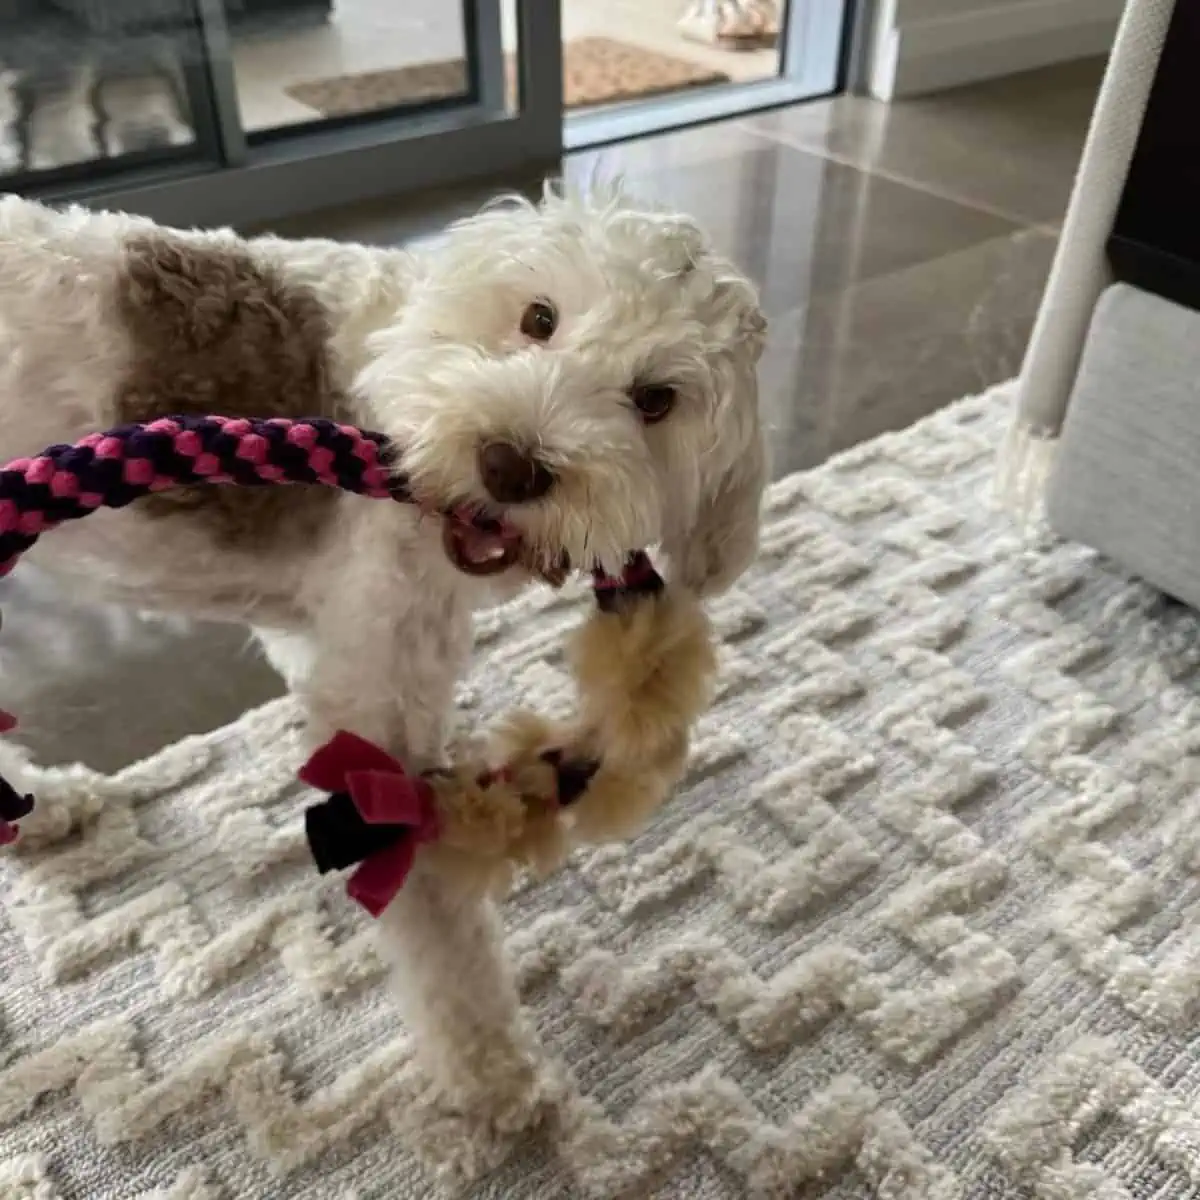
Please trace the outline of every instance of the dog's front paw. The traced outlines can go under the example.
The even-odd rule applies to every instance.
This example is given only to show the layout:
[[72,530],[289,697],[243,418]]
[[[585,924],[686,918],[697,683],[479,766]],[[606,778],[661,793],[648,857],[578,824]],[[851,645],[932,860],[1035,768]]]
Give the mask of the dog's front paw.
[[392,1119],[427,1171],[448,1193],[458,1193],[499,1166],[516,1150],[523,1137],[558,1120],[567,1103],[569,1084],[563,1070],[537,1056],[532,1049],[493,1047],[481,1055],[469,1079],[443,1080],[431,1086]]

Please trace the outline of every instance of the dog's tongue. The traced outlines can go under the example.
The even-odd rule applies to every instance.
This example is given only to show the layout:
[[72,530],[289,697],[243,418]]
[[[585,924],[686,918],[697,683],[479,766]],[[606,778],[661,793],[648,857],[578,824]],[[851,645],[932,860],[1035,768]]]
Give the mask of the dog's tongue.
[[462,525],[458,532],[459,546],[464,557],[473,564],[483,565],[502,559],[508,554],[510,540],[499,530],[482,530],[472,525]]
[[460,509],[453,514],[453,537],[459,554],[468,564],[484,567],[513,559],[520,545],[521,535],[519,531],[505,522],[485,517],[468,509]]

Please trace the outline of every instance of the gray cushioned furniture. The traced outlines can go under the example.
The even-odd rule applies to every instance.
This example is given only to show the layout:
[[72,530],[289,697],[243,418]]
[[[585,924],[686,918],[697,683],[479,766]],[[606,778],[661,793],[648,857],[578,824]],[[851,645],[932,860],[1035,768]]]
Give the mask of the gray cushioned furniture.
[[1200,313],[1123,283],[1107,289],[1095,310],[1081,366],[1068,410],[1047,494],[1047,514],[1054,531],[1095,548],[1178,599],[1200,608]]
[[[1143,78],[1148,97],[1135,128],[1136,144],[1102,249],[1113,280],[1092,308],[1079,366],[1074,373],[1046,496],[1047,516],[1056,532],[1093,547],[1176,598],[1200,608],[1200,119],[1200,4],[1190,0],[1136,0],[1115,56],[1128,50],[1130,61],[1147,57]],[[1140,43],[1138,16],[1156,11],[1169,19],[1154,57],[1148,57],[1155,40],[1147,31]],[[1098,163],[1124,132],[1119,120],[1088,145]],[[1076,187],[1077,198],[1102,194],[1103,174],[1085,180],[1087,162]],[[1051,302],[1045,313],[1063,312]]]

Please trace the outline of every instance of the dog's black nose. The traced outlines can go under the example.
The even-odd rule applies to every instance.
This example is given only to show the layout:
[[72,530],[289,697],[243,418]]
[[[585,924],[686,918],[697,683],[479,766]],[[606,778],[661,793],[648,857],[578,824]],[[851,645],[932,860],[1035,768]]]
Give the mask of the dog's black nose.
[[518,504],[538,499],[546,495],[554,483],[554,476],[546,466],[523,452],[518,447],[506,442],[493,442],[485,445],[479,453],[479,468],[483,485],[494,500],[507,504]]

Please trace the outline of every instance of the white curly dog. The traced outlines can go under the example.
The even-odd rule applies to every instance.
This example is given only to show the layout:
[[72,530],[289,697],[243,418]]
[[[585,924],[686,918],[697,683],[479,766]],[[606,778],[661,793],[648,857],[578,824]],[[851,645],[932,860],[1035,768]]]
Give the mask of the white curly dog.
[[[745,570],[756,551],[765,466],[755,379],[766,327],[752,285],[684,216],[641,209],[615,193],[574,198],[549,191],[541,204],[507,199],[450,228],[438,243],[410,250],[169,230],[130,216],[48,208],[11,196],[0,201],[0,452],[8,459],[121,422],[186,411],[248,416],[332,415],[394,438],[418,492],[444,510],[469,504],[495,518],[492,528],[419,518],[410,506],[367,502],[321,489],[214,489],[164,495],[54,533],[32,553],[44,566],[136,607],[246,623],[304,705],[314,743],[346,727],[425,769],[441,760],[455,689],[469,662],[472,611],[541,578],[557,583],[567,565],[617,567],[632,548],[660,546],[675,581],[704,595],[722,591]],[[419,865],[378,924],[407,1024],[439,1095],[499,1127],[518,1128],[532,1120],[538,1105],[535,1058],[490,904]]]

